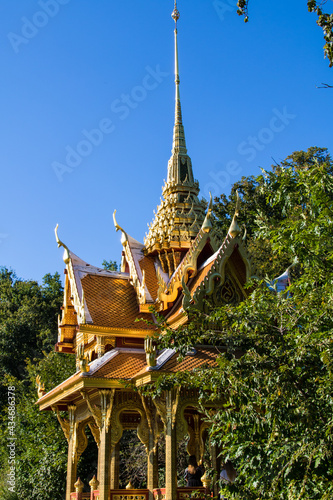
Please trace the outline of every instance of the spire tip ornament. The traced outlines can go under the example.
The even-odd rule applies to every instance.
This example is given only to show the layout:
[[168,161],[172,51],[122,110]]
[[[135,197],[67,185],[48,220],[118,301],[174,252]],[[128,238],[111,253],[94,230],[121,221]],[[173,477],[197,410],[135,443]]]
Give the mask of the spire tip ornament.
[[179,12],[177,8],[177,3],[175,0],[174,5],[174,9],[171,15],[171,16],[175,22],[176,24],[180,16]]

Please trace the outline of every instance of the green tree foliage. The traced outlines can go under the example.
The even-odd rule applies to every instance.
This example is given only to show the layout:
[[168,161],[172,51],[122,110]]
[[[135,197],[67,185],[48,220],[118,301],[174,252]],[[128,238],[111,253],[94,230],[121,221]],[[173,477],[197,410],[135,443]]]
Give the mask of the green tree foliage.
[[[202,368],[194,374],[180,373],[157,381],[156,392],[176,385],[195,386],[199,389],[202,401],[221,399],[224,405],[215,414],[207,413],[212,439],[221,446],[223,455],[235,459],[239,475],[233,486],[228,487],[227,497],[248,500],[260,498],[277,500],[316,499],[327,500],[333,498],[333,445],[332,441],[333,409],[332,383],[333,323],[333,224],[333,197],[332,160],[325,149],[312,148],[306,152],[294,153],[278,166],[253,181],[258,196],[264,200],[253,220],[252,234],[269,241],[271,250],[277,256],[289,256],[289,264],[297,262],[297,270],[288,289],[278,293],[272,280],[258,281],[248,299],[236,306],[226,306],[213,310],[208,316],[192,309],[190,324],[176,331],[168,330],[160,339],[161,345],[170,346],[170,342],[183,354],[194,344],[215,344],[221,353],[217,368]],[[269,209],[265,212],[265,201]]]
[[57,318],[62,301],[63,290],[58,272],[54,275],[46,274],[41,285],[34,281],[26,281],[18,279],[14,272],[2,267],[0,273],[0,374],[2,379],[5,374],[12,375],[20,379],[25,376],[25,362],[26,358],[32,359],[36,357],[41,358],[44,350],[48,351],[54,348],[57,336]]
[[[307,5],[308,11],[317,14],[317,24],[322,28],[325,42],[324,47],[324,55],[328,58],[330,67],[333,67],[333,14],[327,13],[329,12],[324,12],[323,8],[326,2],[321,0],[318,1],[314,0],[307,0]],[[249,17],[249,0],[238,0],[237,4],[238,8],[237,13],[242,16],[244,16],[244,21],[248,23]]]
[[[270,173],[262,170],[262,175],[255,177],[243,177],[232,186],[231,193],[228,198],[223,194],[215,199],[213,208],[214,222],[214,230],[221,241],[228,232],[236,205],[236,190],[240,197],[240,208],[238,220],[239,226],[243,228],[247,243],[247,248],[253,260],[256,273],[262,277],[269,276],[273,278],[280,274],[293,263],[295,256],[291,246],[281,245],[273,245],[272,236],[268,229],[281,227],[285,221],[288,226],[290,218],[294,216],[294,209],[297,204],[296,195],[301,195],[295,183],[294,173],[300,168],[307,169],[311,166],[318,165],[328,169],[328,174],[331,175],[331,160],[330,156],[325,148],[310,147],[307,151],[296,152],[289,156],[279,165],[273,165]],[[288,213],[281,203],[272,203],[270,192],[279,189],[280,172],[291,172],[291,178],[288,186],[283,187],[282,200],[286,202],[292,196]]]
[[[0,468],[1,472],[0,487],[0,497],[7,500],[22,498],[29,500],[54,498],[59,500],[63,498],[67,463],[66,452],[67,444],[54,412],[40,412],[37,405],[36,376],[40,375],[47,391],[60,383],[75,371],[75,360],[73,356],[53,352],[57,337],[57,317],[62,301],[63,291],[59,275],[46,274],[41,285],[34,281],[26,281],[18,279],[13,271],[2,268],[0,272],[0,376],[1,401],[0,412]],[[10,419],[8,400],[8,387],[15,387],[15,412],[13,433],[15,437],[15,490],[10,492],[7,474],[9,470],[8,455],[9,430],[8,423]]]
[[103,268],[110,271],[118,271],[118,265],[116,261],[112,261],[110,260],[108,261],[104,259],[102,263]]
[[[67,461],[67,442],[56,416],[53,412],[40,412],[39,407],[34,403],[38,400],[35,380],[37,375],[40,375],[47,391],[56,386],[75,371],[75,361],[73,356],[51,352],[37,363],[27,362],[27,378],[23,381],[13,377],[6,377],[7,385],[15,387],[15,456],[15,493],[18,498],[47,500],[51,497],[57,500],[62,500],[65,488]],[[7,475],[8,467],[8,459],[6,445],[9,436],[7,427],[8,413],[5,408],[3,415],[0,438],[2,452],[0,456],[2,467],[0,486],[1,498],[5,498],[8,493]]]
[[257,220],[261,213],[267,218],[277,222],[282,216],[280,212],[270,205],[263,191],[263,187],[265,181],[263,176],[257,177],[249,176],[251,177],[243,177],[232,186],[231,193],[228,198],[223,194],[215,198],[213,208],[214,221],[213,225],[217,236],[222,242],[229,229],[236,206],[236,190],[240,198],[240,208],[238,220],[239,225],[243,231],[243,235],[247,242],[247,248],[253,260],[256,272],[259,276],[272,275],[276,276],[290,264],[290,258],[289,253],[277,255],[273,255],[270,239],[261,234],[258,237],[257,232],[258,229]]

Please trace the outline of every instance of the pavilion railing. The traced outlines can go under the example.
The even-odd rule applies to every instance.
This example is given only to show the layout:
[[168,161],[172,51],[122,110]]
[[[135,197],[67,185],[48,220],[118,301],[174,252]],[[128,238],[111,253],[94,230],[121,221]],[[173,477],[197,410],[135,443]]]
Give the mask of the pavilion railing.
[[113,489],[115,490],[111,490],[111,500],[148,500],[149,496],[149,490],[147,489],[116,489],[118,490]]
[[[110,500],[148,500],[149,496],[149,489],[114,489],[110,491]],[[83,493],[81,487],[79,488],[76,487],[76,492],[72,492],[70,496],[72,500],[96,500],[99,496],[99,490],[91,488],[91,493]],[[79,492],[78,489],[81,489]]]
[[[110,491],[110,500],[149,500],[149,489],[114,489]],[[177,487],[177,500],[206,500],[211,494],[209,489],[202,487],[195,487],[191,488],[187,487]],[[70,493],[71,500],[96,500],[99,496],[99,491],[96,487],[96,483],[92,484],[90,493],[83,493],[83,484],[76,483],[76,492]],[[154,500],[165,500],[166,496],[166,488],[157,488],[153,490]]]
[[[207,498],[207,495],[210,496],[210,490],[204,487],[177,487],[177,500],[188,500],[190,499],[203,500]],[[166,496],[166,488],[157,488],[153,490],[154,496],[154,500],[165,500]]]

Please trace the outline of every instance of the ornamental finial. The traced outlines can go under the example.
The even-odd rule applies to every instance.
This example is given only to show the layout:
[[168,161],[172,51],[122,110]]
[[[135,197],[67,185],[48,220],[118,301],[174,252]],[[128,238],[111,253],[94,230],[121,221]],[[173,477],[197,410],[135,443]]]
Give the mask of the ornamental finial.
[[171,15],[171,16],[174,20],[176,24],[180,16],[179,12],[177,8],[177,4],[176,0],[175,0],[174,5],[174,9]]
[[237,189],[236,192],[237,197],[235,211],[232,222],[231,224],[228,232],[232,238],[233,238],[237,237],[240,233],[241,231],[237,221],[238,215],[239,217],[240,205],[240,199],[239,194]]

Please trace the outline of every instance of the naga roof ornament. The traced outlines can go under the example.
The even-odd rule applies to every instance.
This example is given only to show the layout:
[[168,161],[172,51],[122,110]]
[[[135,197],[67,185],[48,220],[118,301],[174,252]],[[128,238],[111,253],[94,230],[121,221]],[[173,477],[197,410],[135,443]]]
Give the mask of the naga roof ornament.
[[69,263],[70,259],[70,255],[68,247],[59,239],[58,234],[58,230],[59,224],[57,224],[54,231],[55,231],[55,235],[58,246],[59,249],[61,245],[64,249],[63,260],[66,265]]

